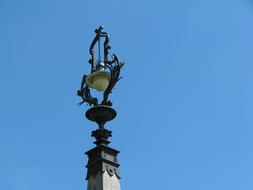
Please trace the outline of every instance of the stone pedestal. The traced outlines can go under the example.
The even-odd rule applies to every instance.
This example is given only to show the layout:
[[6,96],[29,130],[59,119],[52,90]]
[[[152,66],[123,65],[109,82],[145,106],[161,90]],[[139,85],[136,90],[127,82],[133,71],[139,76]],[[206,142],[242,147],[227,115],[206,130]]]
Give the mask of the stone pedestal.
[[97,146],[93,148],[85,153],[88,157],[88,163],[86,166],[88,170],[86,178],[88,182],[88,190],[120,190],[120,181],[119,164],[117,158],[119,151],[112,148],[107,145],[111,142],[107,140],[111,135],[112,132],[104,128],[104,124],[108,121],[113,119],[116,115],[116,112],[110,107],[101,107],[92,108],[87,111],[86,115],[89,120],[96,122],[99,126],[99,128],[93,131],[91,136],[97,140],[93,143]]

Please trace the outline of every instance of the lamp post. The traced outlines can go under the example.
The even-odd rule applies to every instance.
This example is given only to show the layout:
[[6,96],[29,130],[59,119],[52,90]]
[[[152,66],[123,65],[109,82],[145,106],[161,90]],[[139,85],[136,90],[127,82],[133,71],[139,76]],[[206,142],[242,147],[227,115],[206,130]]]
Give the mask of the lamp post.
[[[89,50],[91,57],[88,62],[91,66],[91,71],[88,75],[84,74],[81,82],[81,86],[77,93],[77,95],[81,97],[82,101],[79,103],[80,105],[86,102],[90,107],[86,112],[86,118],[98,124],[98,129],[92,131],[91,137],[95,137],[96,141],[93,143],[97,145],[86,153],[88,157],[88,163],[86,166],[88,170],[86,178],[88,181],[88,190],[120,190],[120,185],[119,181],[120,177],[119,172],[119,165],[117,158],[118,151],[108,146],[109,143],[108,138],[112,136],[112,132],[105,128],[105,123],[115,118],[117,114],[116,112],[112,107],[112,103],[109,99],[109,95],[116,84],[121,78],[120,73],[123,63],[119,61],[118,57],[113,53],[111,59],[108,58],[110,48],[109,43],[110,39],[108,33],[102,31],[103,29],[101,26],[95,30],[96,35],[91,44]],[[93,89],[103,94],[103,99],[99,102],[98,98],[92,96],[91,91]],[[101,41],[104,40],[103,47],[103,57],[101,57]],[[97,54],[95,54],[95,46],[99,47],[98,48]]]

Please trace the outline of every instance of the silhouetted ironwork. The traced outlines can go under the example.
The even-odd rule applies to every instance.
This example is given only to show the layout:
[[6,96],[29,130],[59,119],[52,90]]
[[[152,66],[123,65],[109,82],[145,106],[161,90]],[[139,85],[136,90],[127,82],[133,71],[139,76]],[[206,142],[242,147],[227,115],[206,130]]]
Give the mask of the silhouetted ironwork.
[[[103,28],[101,26],[95,30],[96,35],[91,44],[89,50],[90,56],[91,54],[91,59],[89,59],[89,63],[91,64],[91,73],[98,71],[102,66],[104,70],[108,70],[110,74],[110,79],[109,84],[103,93],[103,99],[101,103],[99,104],[97,98],[92,97],[89,86],[86,83],[86,79],[87,75],[83,75],[80,88],[77,92],[77,95],[81,97],[82,99],[83,100],[79,103],[80,105],[85,102],[89,104],[91,106],[96,106],[101,105],[112,106],[112,102],[108,99],[109,95],[112,91],[117,82],[121,79],[120,74],[121,69],[124,64],[123,62],[120,62],[118,57],[114,54],[113,53],[112,58],[110,61],[108,58],[110,46],[109,47],[109,42],[110,38],[108,33],[102,31]],[[103,59],[104,66],[96,63],[101,61],[100,52],[100,42],[101,38],[105,38],[104,43],[104,61]],[[98,43],[99,49],[99,55],[98,60],[96,60],[94,48],[97,43]]]

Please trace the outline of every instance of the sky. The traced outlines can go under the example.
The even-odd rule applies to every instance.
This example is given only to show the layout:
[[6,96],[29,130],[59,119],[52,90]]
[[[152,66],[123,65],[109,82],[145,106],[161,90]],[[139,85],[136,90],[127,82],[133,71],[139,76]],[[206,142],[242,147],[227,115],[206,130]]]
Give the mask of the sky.
[[90,107],[76,104],[81,101],[76,95],[83,74],[90,71],[88,48],[94,36],[94,29],[101,25],[110,35],[111,53],[115,53],[125,64],[122,73],[123,79],[118,83],[110,97],[118,114],[114,120],[107,124],[107,128],[113,131],[111,147],[120,150],[119,158],[122,190],[135,190],[139,189],[152,190],[252,190],[253,186],[253,84],[253,1],[249,0],[128,0],[87,1],[83,0],[22,0],[0,0],[0,85],[1,89],[0,108],[0,189],[9,190],[74,190],[86,189],[87,184],[85,180],[87,157],[83,154],[94,146],[90,134],[97,126],[84,117],[85,111]]

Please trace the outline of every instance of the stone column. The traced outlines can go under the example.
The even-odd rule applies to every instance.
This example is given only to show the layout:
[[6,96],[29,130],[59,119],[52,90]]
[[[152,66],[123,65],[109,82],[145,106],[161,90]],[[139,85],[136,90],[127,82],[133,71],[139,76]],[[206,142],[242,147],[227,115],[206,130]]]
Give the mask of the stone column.
[[104,128],[100,128],[92,132],[92,137],[93,135],[96,139],[97,140],[93,143],[97,146],[90,150],[85,153],[88,157],[88,163],[86,166],[88,170],[86,179],[88,182],[88,190],[120,190],[120,183],[119,164],[117,160],[117,154],[120,152],[108,146],[109,142],[110,143],[107,139],[111,136],[111,131],[108,130]]

